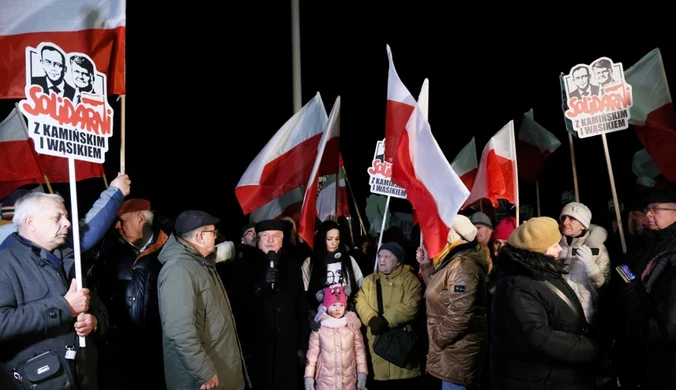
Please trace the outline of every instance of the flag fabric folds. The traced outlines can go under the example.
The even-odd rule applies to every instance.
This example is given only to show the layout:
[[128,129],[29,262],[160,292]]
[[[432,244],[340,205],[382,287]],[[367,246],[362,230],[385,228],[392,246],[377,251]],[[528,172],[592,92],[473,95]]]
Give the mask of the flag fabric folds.
[[523,115],[516,147],[519,171],[518,169],[519,177],[529,182],[534,183],[538,180],[544,167],[545,159],[559,147],[561,146],[561,142],[550,132],[534,120],[533,113],[532,109]]
[[235,193],[242,210],[245,215],[298,188],[302,185],[306,185],[311,174],[318,146],[326,125],[327,115],[321,96],[318,92],[313,98],[287,121],[275,134],[250,164],[235,188]]
[[[327,146],[331,143],[337,143],[340,135],[340,117],[341,101],[339,96],[336,100],[329,116],[326,128],[318,145],[315,159],[311,174],[306,187],[298,227],[298,234],[312,249],[314,245],[315,222],[318,217],[317,203],[318,191],[318,180],[322,170],[322,165],[329,165],[333,161],[337,161],[337,149],[330,150]],[[334,162],[332,165],[337,168]]]
[[26,47],[36,47],[43,42],[52,42],[68,53],[75,52],[86,54],[94,61],[97,70],[107,75],[108,85],[107,90],[110,95],[125,95],[125,52],[126,2],[122,0],[32,0],[4,2],[0,14],[0,51],[3,55],[3,64],[0,68],[0,99],[17,99],[25,97],[26,73]]
[[490,199],[495,208],[499,207],[498,199],[504,199],[513,204],[518,202],[517,158],[514,137],[514,128],[513,121],[512,120],[492,137],[483,149],[478,171],[471,193],[464,206],[468,207],[483,198]]
[[656,48],[646,55],[634,65],[625,71],[625,81],[632,86],[633,103],[630,109],[630,124],[634,125],[634,128],[639,139],[664,177],[670,181],[676,181],[676,118],[660,50]]
[[455,172],[460,178],[465,185],[468,191],[472,189],[478,170],[478,162],[477,158],[475,138],[473,136],[470,141],[458,154],[451,164],[451,166]]
[[0,122],[0,198],[3,198],[16,189],[24,185],[44,182],[44,180],[32,141],[28,138],[21,114],[18,110],[14,109],[10,113],[7,118]]

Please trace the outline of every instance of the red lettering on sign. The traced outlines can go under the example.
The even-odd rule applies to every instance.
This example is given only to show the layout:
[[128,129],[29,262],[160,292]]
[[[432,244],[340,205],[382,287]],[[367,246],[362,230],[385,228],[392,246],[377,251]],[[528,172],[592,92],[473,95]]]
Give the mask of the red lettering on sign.
[[593,115],[605,112],[610,112],[619,111],[632,105],[631,88],[629,85],[624,85],[625,93],[617,88],[607,89],[602,97],[594,96],[589,96],[579,99],[576,97],[571,98],[568,102],[569,109],[565,113],[568,118],[572,119],[580,115]]
[[[34,85],[29,88],[27,96],[27,100],[21,103],[23,111],[28,115],[36,116],[43,115],[49,116],[55,120],[61,125],[68,125],[97,134],[106,135],[110,135],[112,131],[112,109],[106,106],[103,101],[87,98],[83,98],[83,103],[89,104],[80,104],[76,106],[69,100],[58,96],[53,92],[49,95],[45,94],[41,86]],[[88,105],[94,106],[98,109],[88,107]]]
[[390,178],[392,173],[392,164],[388,162],[383,162],[377,159],[372,161],[372,165],[368,170],[369,175],[374,175],[379,174],[387,178]]

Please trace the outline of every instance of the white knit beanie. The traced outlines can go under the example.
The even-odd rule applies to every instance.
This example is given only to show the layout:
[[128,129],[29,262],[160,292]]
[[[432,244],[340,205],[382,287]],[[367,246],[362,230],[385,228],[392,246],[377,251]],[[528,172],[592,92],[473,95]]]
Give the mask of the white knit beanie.
[[563,216],[568,216],[573,218],[579,221],[585,228],[585,229],[589,229],[590,224],[592,216],[590,209],[585,205],[581,203],[576,202],[572,202],[565,205],[562,210],[560,214],[559,220],[562,221]]
[[467,242],[471,242],[475,239],[477,234],[477,230],[473,223],[466,216],[458,214],[454,219],[450,230],[448,234],[447,241],[449,244],[458,241],[463,240]]

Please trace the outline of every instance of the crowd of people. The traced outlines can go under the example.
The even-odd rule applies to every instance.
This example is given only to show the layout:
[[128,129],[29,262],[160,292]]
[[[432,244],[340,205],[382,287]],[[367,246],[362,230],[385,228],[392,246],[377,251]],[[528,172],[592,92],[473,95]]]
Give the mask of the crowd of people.
[[[386,230],[381,237],[352,237],[344,219],[318,221],[313,244],[299,238],[295,221],[289,217],[244,225],[239,236],[230,240],[218,231],[225,221],[201,210],[188,210],[171,219],[159,214],[148,199],[129,198],[131,183],[127,175],[118,175],[79,223],[81,258],[76,260],[71,222],[61,195],[19,190],[2,200],[0,242],[0,389],[301,389],[306,390],[377,389],[669,389],[676,388],[676,243],[676,191],[655,192],[629,212],[626,254],[618,244],[618,232],[592,223],[592,212],[584,203],[570,202],[555,217],[534,217],[520,223],[511,215],[497,221],[480,211],[461,212],[454,219],[443,250],[431,258],[414,230],[408,239],[397,227]],[[83,281],[76,281],[76,261],[81,261]]]

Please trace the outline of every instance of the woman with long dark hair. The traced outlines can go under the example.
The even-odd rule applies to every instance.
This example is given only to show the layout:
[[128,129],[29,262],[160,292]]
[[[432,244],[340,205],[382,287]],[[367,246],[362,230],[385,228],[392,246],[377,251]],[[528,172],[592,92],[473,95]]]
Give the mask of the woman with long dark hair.
[[340,227],[338,223],[330,220],[322,222],[315,237],[314,247],[312,255],[306,259],[302,265],[302,272],[305,290],[311,307],[316,307],[323,302],[323,291],[327,287],[342,285],[348,298],[348,305],[352,303],[352,299],[360,287],[363,280],[363,275],[355,260],[350,256],[345,248],[341,243]]

